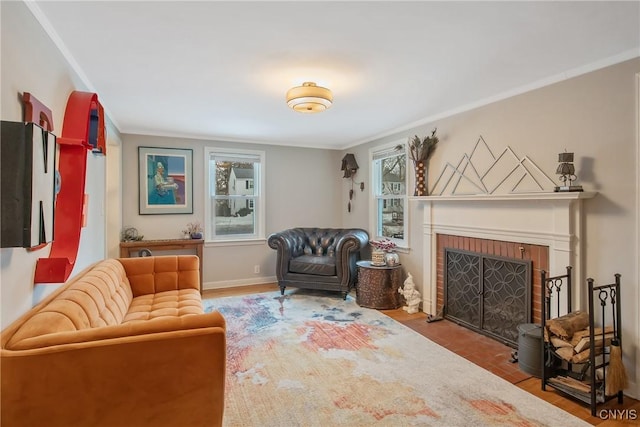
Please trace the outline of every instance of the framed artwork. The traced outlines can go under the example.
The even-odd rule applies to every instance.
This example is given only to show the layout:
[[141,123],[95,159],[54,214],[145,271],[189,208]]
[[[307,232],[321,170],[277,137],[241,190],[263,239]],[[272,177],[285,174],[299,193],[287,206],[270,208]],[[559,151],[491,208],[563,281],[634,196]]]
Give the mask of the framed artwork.
[[138,147],[139,167],[139,214],[143,215],[150,214],[193,214],[193,201],[192,197],[193,181],[192,157],[193,153],[191,149],[181,149],[146,147]]

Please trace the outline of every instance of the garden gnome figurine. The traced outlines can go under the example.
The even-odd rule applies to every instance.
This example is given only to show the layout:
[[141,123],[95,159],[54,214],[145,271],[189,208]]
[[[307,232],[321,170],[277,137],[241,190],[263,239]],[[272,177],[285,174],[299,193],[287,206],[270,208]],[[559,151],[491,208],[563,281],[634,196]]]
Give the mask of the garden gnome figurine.
[[407,311],[408,314],[413,314],[418,312],[419,305],[421,300],[421,294],[415,289],[415,285],[411,273],[408,273],[408,277],[404,282],[403,288],[399,288],[398,291],[400,293],[404,296],[407,305],[403,307],[403,310]]

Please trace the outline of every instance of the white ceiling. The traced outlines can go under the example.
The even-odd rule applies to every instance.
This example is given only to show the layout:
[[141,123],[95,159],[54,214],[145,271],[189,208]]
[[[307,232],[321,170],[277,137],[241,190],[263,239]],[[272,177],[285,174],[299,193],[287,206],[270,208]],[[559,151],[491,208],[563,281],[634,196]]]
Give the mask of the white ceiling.
[[[96,93],[121,132],[341,149],[442,117],[463,110],[640,55],[640,2],[404,2],[318,1],[272,2],[97,1],[85,2],[39,1],[27,4],[88,85]],[[288,108],[284,100],[287,89],[311,80],[334,91],[334,107],[320,114],[300,114]]]

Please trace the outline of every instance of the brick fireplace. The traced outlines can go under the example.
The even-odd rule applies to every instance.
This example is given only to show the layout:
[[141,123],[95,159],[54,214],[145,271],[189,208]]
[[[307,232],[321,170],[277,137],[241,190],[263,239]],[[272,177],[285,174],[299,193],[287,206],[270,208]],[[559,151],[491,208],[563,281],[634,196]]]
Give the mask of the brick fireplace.
[[444,234],[436,234],[437,249],[436,258],[437,268],[436,273],[437,281],[436,306],[439,313],[444,305],[444,270],[445,248],[469,251],[480,254],[491,255],[520,260],[528,260],[532,262],[531,279],[530,311],[533,323],[539,323],[541,319],[541,287],[540,274],[541,270],[549,271],[549,248],[546,246],[531,244],[485,239]]
[[[443,304],[443,276],[442,272],[444,248],[448,247],[519,259],[530,259],[532,263],[532,283],[531,310],[533,322],[540,322],[540,272],[543,268],[552,275],[563,274],[567,265],[572,265],[576,283],[584,283],[586,279],[583,269],[583,222],[581,209],[583,200],[593,197],[596,193],[575,192],[571,193],[529,193],[523,194],[434,196],[413,198],[423,207],[423,311],[433,315],[438,314]],[[573,306],[584,306],[582,286],[577,286],[573,295]]]

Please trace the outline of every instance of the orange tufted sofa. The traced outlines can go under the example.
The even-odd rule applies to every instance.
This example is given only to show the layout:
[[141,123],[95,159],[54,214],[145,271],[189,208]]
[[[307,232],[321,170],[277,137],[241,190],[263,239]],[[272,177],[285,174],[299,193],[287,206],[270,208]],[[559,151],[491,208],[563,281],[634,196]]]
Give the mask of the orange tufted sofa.
[[226,351],[225,320],[219,312],[204,313],[199,290],[199,258],[193,255],[181,255],[103,260],[83,271],[3,331],[0,338],[1,400],[1,427],[24,426],[104,426],[112,427],[171,426],[220,426],[223,418]]

